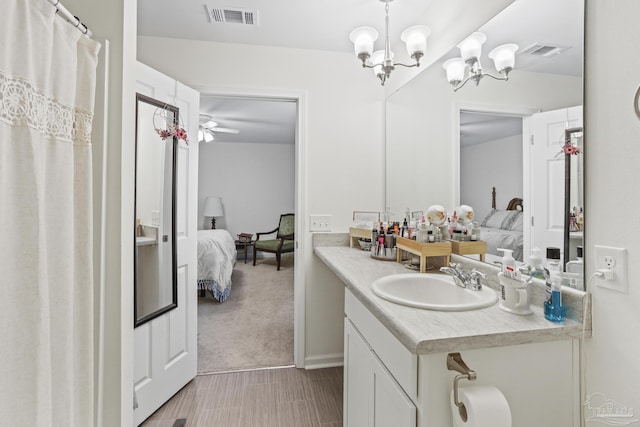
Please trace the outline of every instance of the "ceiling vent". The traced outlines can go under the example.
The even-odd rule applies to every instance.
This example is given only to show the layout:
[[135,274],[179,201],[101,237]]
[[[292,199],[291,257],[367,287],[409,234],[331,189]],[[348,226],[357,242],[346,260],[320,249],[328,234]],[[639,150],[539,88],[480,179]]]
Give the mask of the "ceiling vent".
[[522,50],[519,54],[548,57],[549,56],[560,54],[560,53],[565,50],[569,48],[565,46],[542,45],[540,44],[534,44]]
[[224,7],[219,7],[215,8],[209,7],[207,9],[212,23],[221,23],[240,24],[254,26],[258,26],[258,14],[257,10],[251,10],[238,8]]

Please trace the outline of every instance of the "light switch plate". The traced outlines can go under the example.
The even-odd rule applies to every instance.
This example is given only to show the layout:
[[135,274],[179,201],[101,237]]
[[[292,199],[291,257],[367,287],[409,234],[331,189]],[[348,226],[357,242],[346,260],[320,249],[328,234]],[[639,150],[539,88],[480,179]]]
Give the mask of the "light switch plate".
[[609,289],[624,293],[628,293],[627,262],[627,250],[622,248],[609,247],[605,246],[595,245],[596,270],[605,269],[610,269],[613,273],[613,277],[610,281],[602,277],[598,278],[598,286],[602,288]]
[[310,215],[309,220],[309,232],[330,232],[332,227],[332,215]]

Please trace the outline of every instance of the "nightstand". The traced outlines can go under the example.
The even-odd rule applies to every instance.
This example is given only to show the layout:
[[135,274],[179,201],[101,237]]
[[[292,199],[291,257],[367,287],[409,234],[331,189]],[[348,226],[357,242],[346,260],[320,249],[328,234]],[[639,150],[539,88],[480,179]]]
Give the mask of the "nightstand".
[[255,241],[256,240],[253,240],[245,242],[237,240],[236,239],[235,244],[237,250],[243,250],[244,252],[244,262],[246,265],[248,254],[248,248],[252,247],[254,245]]

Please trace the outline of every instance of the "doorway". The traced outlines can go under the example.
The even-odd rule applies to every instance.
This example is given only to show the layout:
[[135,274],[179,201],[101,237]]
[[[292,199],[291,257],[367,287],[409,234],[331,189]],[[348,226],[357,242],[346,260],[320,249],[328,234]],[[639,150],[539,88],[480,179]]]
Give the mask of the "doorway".
[[[277,227],[280,215],[291,212],[298,214],[296,221],[297,241],[301,235],[299,202],[300,174],[300,96],[229,93],[221,94],[202,89],[200,108],[200,123],[206,133],[213,124],[211,136],[200,141],[199,178],[199,229],[210,228],[202,211],[206,197],[221,197],[224,207],[224,217],[216,218],[217,228],[226,229],[235,240],[240,233],[252,234],[254,241],[258,232],[270,231]],[[238,249],[238,258],[234,269],[229,297],[222,303],[200,298],[199,309],[199,352],[198,373],[203,373],[298,365],[298,348],[303,341],[297,334],[305,329],[299,327],[302,320],[298,294],[302,261],[298,262],[297,253],[301,250],[299,244],[294,254],[283,254],[281,270],[276,270],[274,258],[259,257],[254,267],[252,247],[245,252],[243,248]],[[201,316],[212,316],[209,321]]]

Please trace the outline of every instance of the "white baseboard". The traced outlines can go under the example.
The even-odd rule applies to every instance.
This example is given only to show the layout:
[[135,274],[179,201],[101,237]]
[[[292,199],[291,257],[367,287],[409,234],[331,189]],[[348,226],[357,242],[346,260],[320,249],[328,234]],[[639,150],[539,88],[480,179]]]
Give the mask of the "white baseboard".
[[305,362],[304,369],[316,369],[343,366],[344,362],[344,357],[343,353],[336,353],[334,354],[327,354],[323,355],[311,356],[305,358]]

